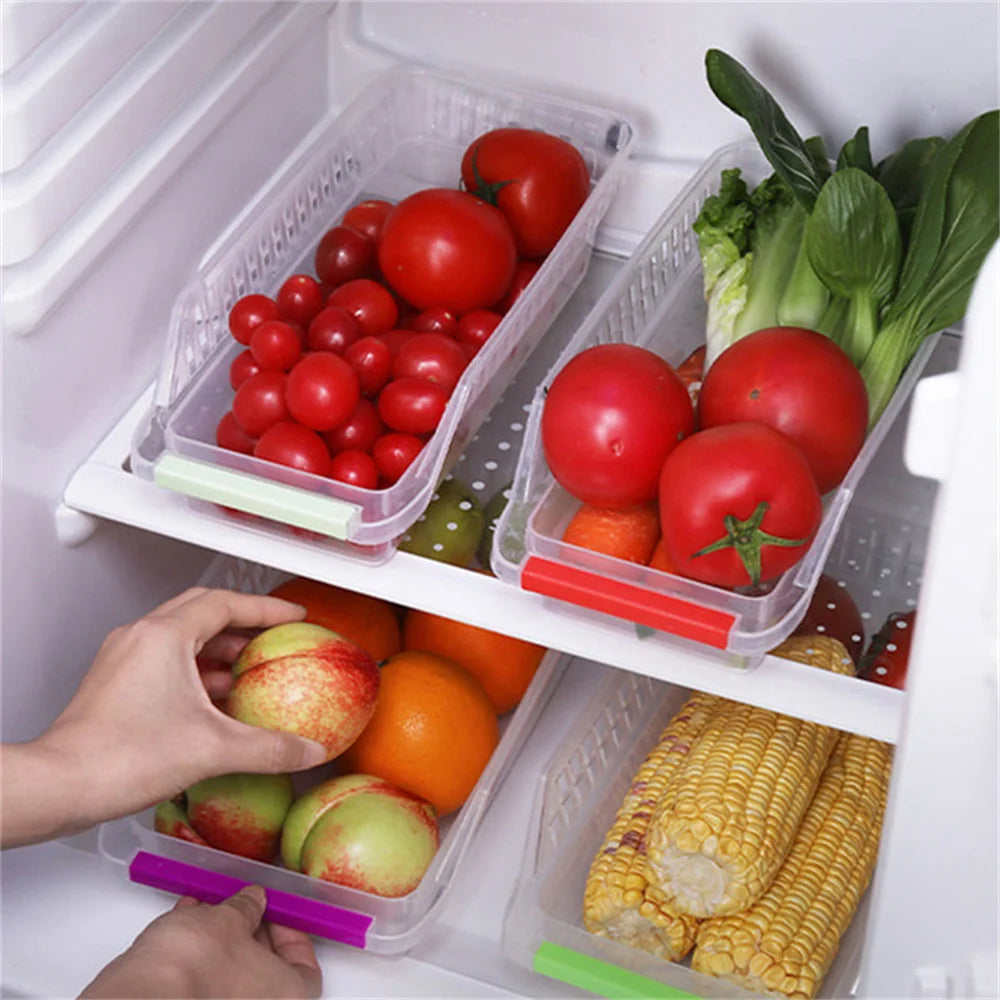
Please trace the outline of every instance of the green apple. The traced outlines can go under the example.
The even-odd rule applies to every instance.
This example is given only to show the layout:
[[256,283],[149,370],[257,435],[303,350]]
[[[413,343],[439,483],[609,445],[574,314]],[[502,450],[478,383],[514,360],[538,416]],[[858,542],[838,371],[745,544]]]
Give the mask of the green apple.
[[486,524],[486,515],[482,505],[472,489],[456,477],[448,477],[439,486],[423,514],[407,531],[399,545],[400,550],[463,567],[469,567],[474,561]]
[[162,802],[156,807],[154,815],[154,828],[157,832],[193,843],[206,846],[206,841],[191,826],[187,816],[183,794],[175,799]]
[[373,716],[378,695],[380,676],[376,661],[357,643],[325,627],[304,621],[274,626],[259,633],[246,645],[232,667],[233,685],[224,707],[229,715],[241,721],[264,728],[286,731],[314,740],[327,748],[327,761],[342,753],[357,737]]
[[278,851],[282,828],[296,795],[290,774],[247,774],[237,773],[206,779],[190,787],[186,793],[188,824],[209,846],[245,857],[267,862],[273,860]]
[[338,776],[316,786],[295,802],[287,817],[282,836],[281,853],[285,866],[311,876],[385,897],[401,897],[416,889],[439,847],[439,828],[432,805],[380,778],[357,774]]

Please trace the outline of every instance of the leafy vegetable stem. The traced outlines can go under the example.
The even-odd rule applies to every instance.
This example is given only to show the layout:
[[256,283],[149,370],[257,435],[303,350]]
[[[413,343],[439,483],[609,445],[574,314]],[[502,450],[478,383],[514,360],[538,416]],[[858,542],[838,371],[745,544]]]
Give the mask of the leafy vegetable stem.
[[922,340],[925,332],[918,327],[919,309],[912,308],[887,322],[878,333],[859,367],[868,392],[869,410],[869,430],[873,427],[888,404],[907,364]]

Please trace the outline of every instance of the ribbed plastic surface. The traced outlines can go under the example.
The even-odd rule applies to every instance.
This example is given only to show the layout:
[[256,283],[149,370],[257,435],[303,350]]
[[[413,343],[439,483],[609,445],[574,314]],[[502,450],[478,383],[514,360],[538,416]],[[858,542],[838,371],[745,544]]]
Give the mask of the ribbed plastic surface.
[[496,529],[491,568],[506,582],[552,596],[592,614],[609,614],[719,650],[726,661],[739,668],[753,665],[791,633],[804,614],[833,540],[862,476],[905,403],[938,340],[930,337],[912,360],[893,397],[840,485],[824,497],[824,516],[815,538],[805,556],[782,576],[765,596],[750,597],[562,543],[561,535],[580,504],[555,482],[544,460],[540,436],[541,415],[548,386],[570,358],[588,347],[608,343],[629,343],[649,348],[676,366],[704,341],[705,307],[697,239],[691,227],[706,197],[717,190],[722,169],[738,166],[751,185],[771,171],[754,142],[743,142],[722,148],[705,163],[655,225],[539,385],[532,402],[509,503]]
[[[566,734],[539,779],[520,875],[504,920],[502,947],[506,955],[519,965],[538,968],[540,954],[545,974],[574,983],[585,972],[589,990],[607,997],[643,995],[620,991],[624,972],[646,977],[664,988],[648,992],[649,997],[687,995],[705,998],[751,997],[756,995],[690,969],[688,962],[669,962],[625,944],[589,933],[582,924],[583,893],[590,866],[642,761],[654,746],[665,725],[690,693],[683,688],[619,670],[610,676]],[[819,996],[831,998],[849,997],[857,972],[868,904],[864,900],[852,927],[847,932]],[[548,952],[554,946],[561,951],[559,964],[548,962]]]
[[[412,947],[436,920],[457,870],[491,800],[508,773],[520,749],[530,735],[565,668],[566,658],[555,652],[547,653],[518,707],[500,718],[501,738],[496,750],[462,808],[440,821],[441,845],[417,889],[405,897],[391,899],[322,881],[280,867],[250,860],[157,833],[153,828],[153,810],[102,826],[99,841],[102,855],[122,866],[124,876],[139,850],[168,861],[162,865],[147,861],[140,865],[151,885],[156,871],[162,887],[181,887],[185,881],[191,889],[206,892],[220,883],[212,874],[261,885],[277,893],[272,919],[295,926],[304,913],[328,913],[330,907],[344,912],[322,926],[323,935],[375,952],[390,954],[401,953]],[[253,593],[266,593],[288,575],[248,560],[217,555],[199,584]],[[200,877],[183,866],[192,866],[210,873]],[[309,901],[329,904],[329,908],[310,908]],[[299,787],[308,778],[296,775]],[[297,897],[303,902],[298,906],[288,897]]]
[[[300,154],[221,237],[216,251],[175,304],[153,410],[133,449],[133,468],[151,479],[158,456],[165,451],[247,475],[246,506],[227,495],[226,504],[252,513],[257,480],[274,479],[289,487],[289,510],[295,508],[295,490],[354,506],[358,513],[348,537],[330,542],[339,553],[379,562],[392,553],[395,540],[420,515],[439,481],[584,276],[598,225],[613,196],[634,135],[631,126],[616,113],[555,98],[421,72],[401,70],[384,75],[344,112],[319,125]],[[215,426],[232,401],[227,369],[240,349],[227,330],[227,311],[240,296],[255,291],[273,294],[291,273],[310,270],[316,243],[352,203],[366,196],[396,200],[425,186],[457,187],[462,153],[475,136],[506,123],[542,129],[570,140],[584,156],[593,183],[589,197],[529,286],[463,374],[438,427],[415,462],[395,484],[384,490],[365,490],[218,448],[214,443]],[[265,529],[284,530],[277,516]]]

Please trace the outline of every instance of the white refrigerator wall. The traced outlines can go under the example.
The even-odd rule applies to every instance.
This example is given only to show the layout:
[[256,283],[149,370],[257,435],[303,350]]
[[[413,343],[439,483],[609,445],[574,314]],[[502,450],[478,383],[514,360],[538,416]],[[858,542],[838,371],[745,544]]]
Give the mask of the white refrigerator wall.
[[[4,740],[30,739],[59,711],[109,629],[142,613],[197,578],[211,553],[63,508],[63,490],[71,474],[156,376],[173,299],[224,227],[330,107],[340,107],[384,67],[404,61],[510,78],[617,108],[638,124],[638,149],[607,225],[640,233],[656,220],[687,171],[718,146],[745,134],[745,125],[715,99],[704,80],[703,53],[714,45],[741,59],[771,89],[802,134],[822,134],[833,149],[867,123],[876,158],[914,135],[947,134],[998,101],[998,5],[994,3],[508,3],[20,2],[2,4],[3,179],[2,721]],[[874,995],[917,995],[907,965],[913,953],[892,930],[906,914],[917,923],[961,921],[938,897],[925,896],[923,918],[912,895],[919,857],[895,844],[885,865],[881,932],[888,959],[872,974]],[[915,756],[900,776],[911,795],[898,811],[908,830],[920,827],[922,802],[912,795],[923,765]],[[933,685],[909,709],[904,737],[917,741],[932,723]],[[972,982],[955,940],[936,964],[954,984]],[[957,856],[974,816],[949,827]],[[926,831],[928,850],[942,851],[947,830]],[[995,854],[982,879],[996,881]],[[987,941],[974,944],[990,965]],[[977,730],[990,738],[990,718]]]

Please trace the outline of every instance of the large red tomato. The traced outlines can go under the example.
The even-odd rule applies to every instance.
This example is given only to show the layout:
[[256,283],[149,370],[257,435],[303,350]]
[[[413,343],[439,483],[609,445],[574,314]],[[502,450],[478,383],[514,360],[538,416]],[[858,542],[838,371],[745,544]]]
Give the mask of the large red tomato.
[[700,430],[679,444],[664,461],[660,479],[659,500],[663,537],[671,561],[684,576],[727,588],[752,587],[771,581],[793,566],[806,553],[822,518],[821,499],[809,466],[800,450],[786,436],[763,424],[744,422]]
[[864,443],[868,420],[868,396],[860,373],[837,343],[817,332],[795,327],[775,327],[754,332],[736,341],[717,358],[705,375],[698,399],[699,424],[703,427],[753,420],[770,426],[791,438],[802,450],[814,474],[821,494],[829,491],[841,482]]
[[420,310],[441,306],[459,315],[474,309],[491,307],[503,297],[510,285],[517,261],[514,239],[506,219],[498,209],[466,192],[441,188],[429,188],[417,192],[397,204],[386,218],[379,245],[378,260],[384,279],[406,302]]
[[671,366],[654,352],[631,344],[606,344],[587,348],[569,360],[555,377],[545,397],[541,421],[542,446],[550,471],[564,489],[581,501],[598,507],[621,508],[655,499],[663,460],[694,427],[693,408],[685,386]]
[[506,126],[477,137],[463,155],[461,170],[463,183],[466,189],[494,204],[504,213],[512,228],[519,254],[524,257],[543,257],[553,248],[586,199],[590,185],[589,173],[583,157],[571,143],[547,132]]

